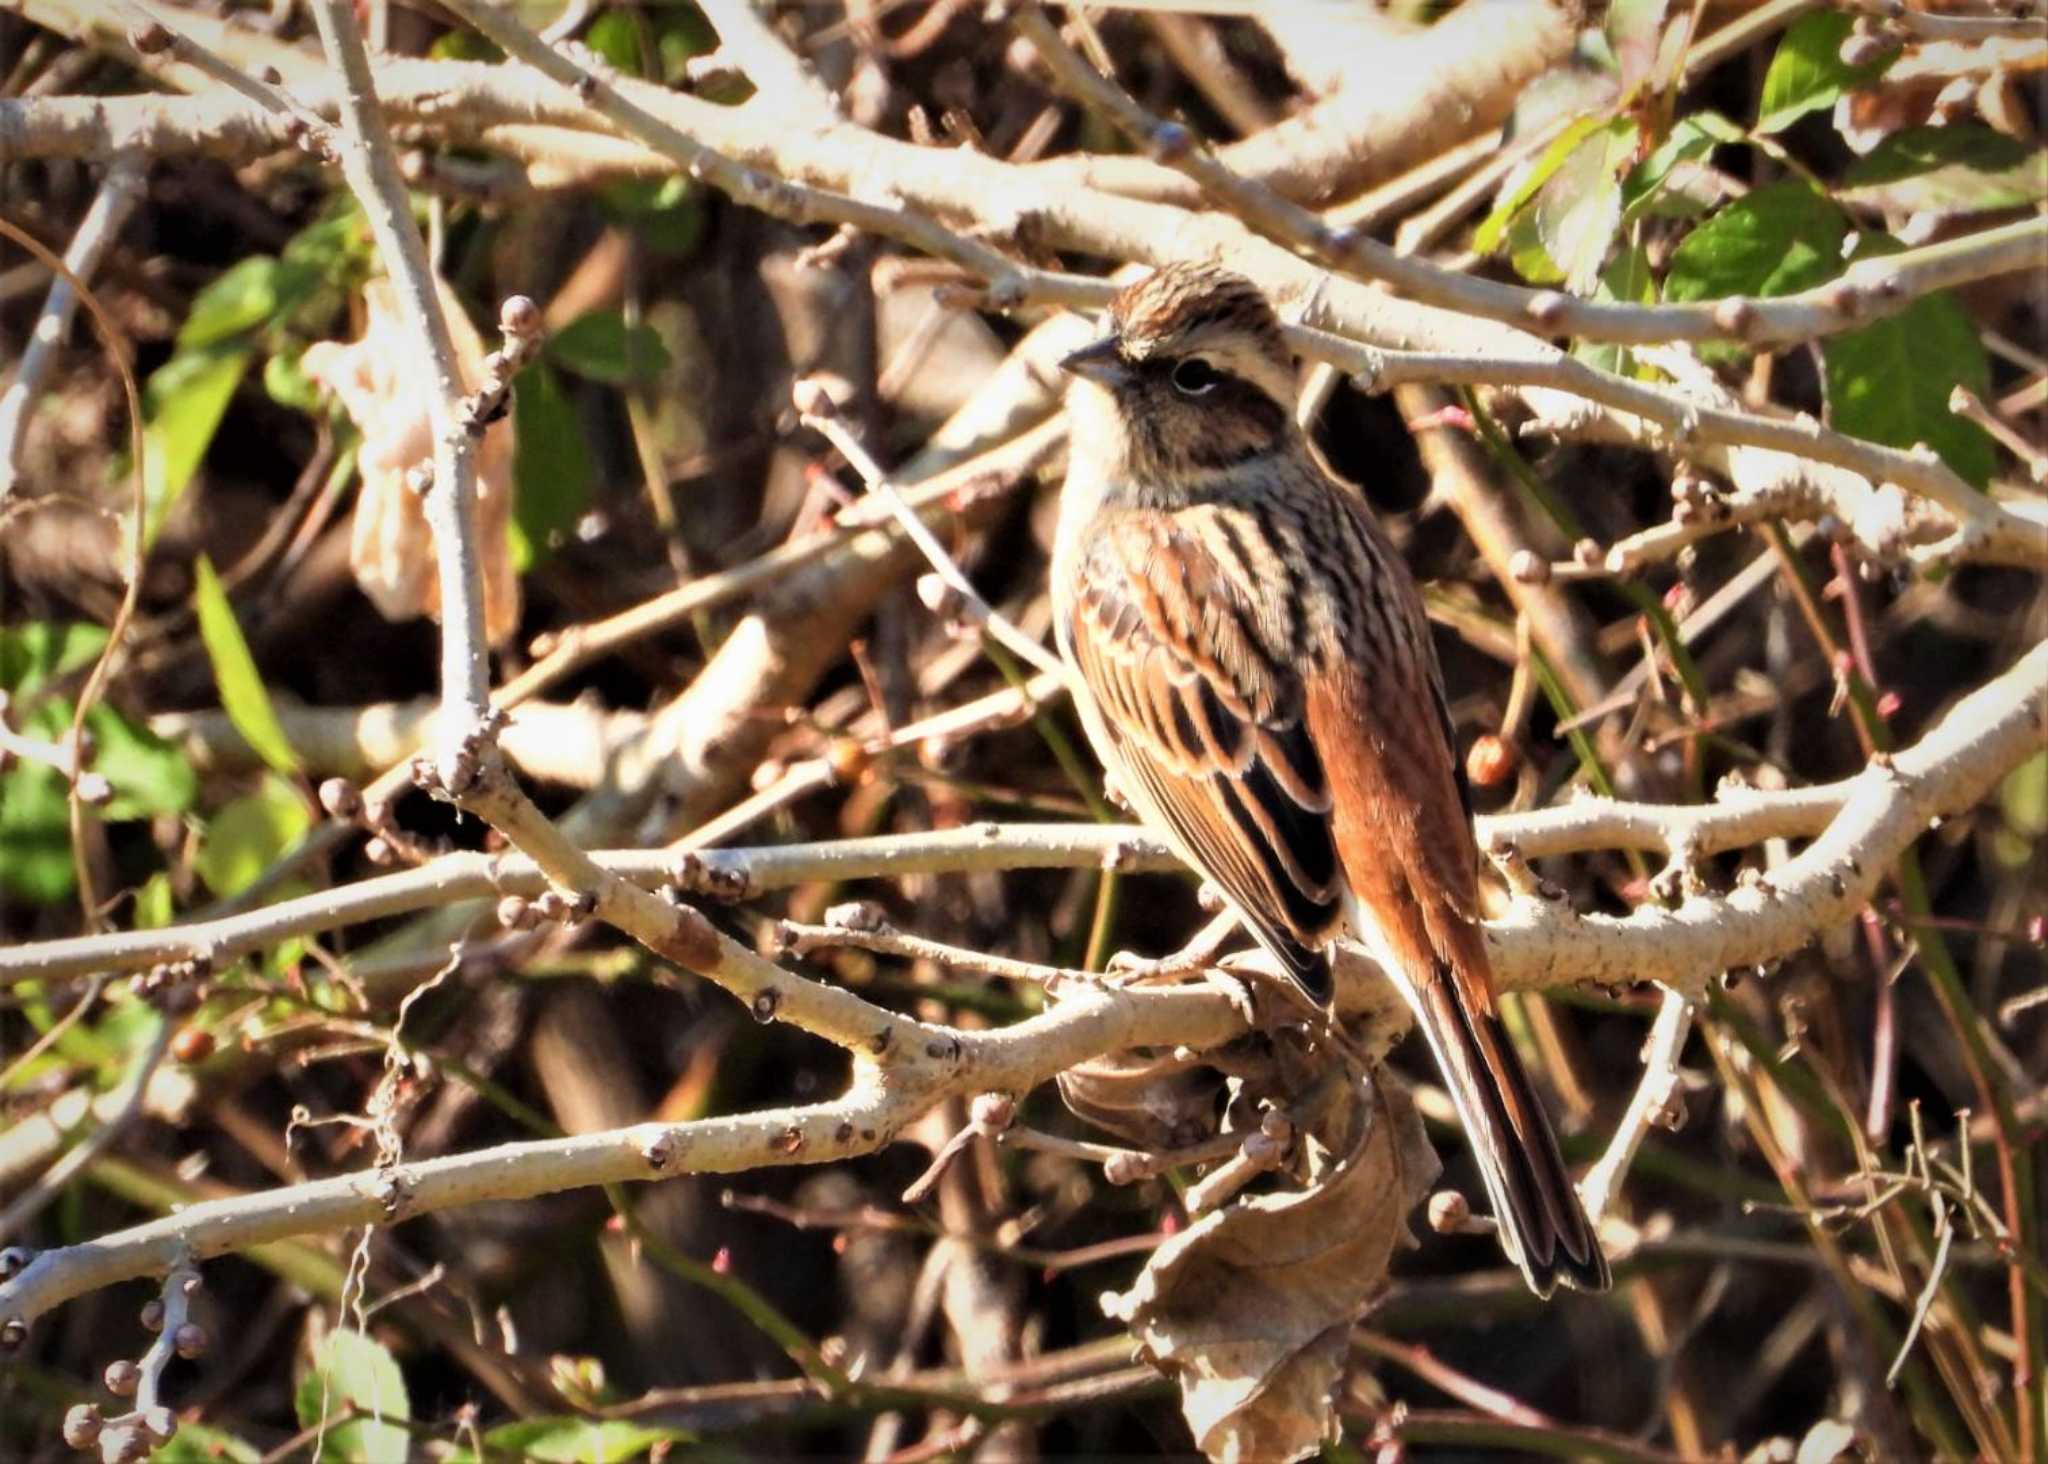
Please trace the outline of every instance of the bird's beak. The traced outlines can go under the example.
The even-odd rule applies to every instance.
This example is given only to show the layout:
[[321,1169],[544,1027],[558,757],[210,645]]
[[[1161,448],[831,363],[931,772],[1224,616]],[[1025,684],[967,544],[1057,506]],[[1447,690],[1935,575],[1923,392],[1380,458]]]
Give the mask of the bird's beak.
[[1091,343],[1064,357],[1059,364],[1063,370],[1109,388],[1128,378],[1129,368],[1120,351],[1120,342],[1116,336],[1108,336]]

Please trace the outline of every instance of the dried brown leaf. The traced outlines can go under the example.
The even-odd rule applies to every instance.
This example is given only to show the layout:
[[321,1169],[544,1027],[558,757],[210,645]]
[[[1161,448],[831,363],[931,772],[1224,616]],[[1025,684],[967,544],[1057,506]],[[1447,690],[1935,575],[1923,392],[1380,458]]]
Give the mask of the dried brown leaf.
[[1215,1068],[1165,1056],[1129,1051],[1106,1055],[1057,1075],[1060,1096],[1072,1113],[1143,1150],[1173,1150],[1197,1143],[1216,1132],[1225,1077]]
[[[373,280],[364,288],[365,330],[354,343],[322,342],[307,348],[300,365],[306,377],[336,394],[364,436],[357,458],[361,482],[351,541],[351,566],[360,587],[386,618],[397,622],[419,615],[438,615],[440,597],[431,533],[420,496],[406,484],[410,469],[433,461],[433,439],[427,404],[436,387],[386,280]],[[521,593],[508,538],[512,504],[511,423],[503,419],[487,428],[477,450],[477,534],[484,584],[486,633],[491,643],[500,644],[518,627]],[[485,351],[476,330],[444,282],[436,281],[467,391],[482,384]]]
[[1349,1092],[1305,1139],[1318,1180],[1308,1189],[1243,1197],[1203,1218],[1159,1249],[1129,1292],[1104,1297],[1105,1310],[1129,1323],[1149,1359],[1181,1384],[1183,1414],[1209,1460],[1293,1460],[1315,1453],[1338,1428],[1331,1394],[1342,1370],[1348,1328],[1380,1288],[1396,1245],[1409,1239],[1405,1218],[1441,1168],[1405,1092],[1382,1080]]

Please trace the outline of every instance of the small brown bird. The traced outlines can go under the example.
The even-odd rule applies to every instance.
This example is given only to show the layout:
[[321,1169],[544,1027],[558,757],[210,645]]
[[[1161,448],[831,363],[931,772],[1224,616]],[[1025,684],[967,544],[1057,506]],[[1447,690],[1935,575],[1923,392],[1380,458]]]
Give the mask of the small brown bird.
[[1356,490],[1328,475],[1295,422],[1296,368],[1270,304],[1247,279],[1211,266],[1173,264],[1122,290],[1110,304],[1110,335],[1066,358],[1072,436],[1053,566],[1055,621],[1061,650],[1086,687],[1082,717],[1099,756],[1133,807],[1218,889],[1305,995],[1320,1005],[1331,997],[1329,943],[1350,933],[1375,956],[1414,1009],[1474,1149],[1507,1252],[1540,1296],[1562,1282],[1588,1290],[1607,1287],[1610,1275],[1540,1104],[1501,1024],[1479,921],[1477,850],[1433,645],[1416,584]]

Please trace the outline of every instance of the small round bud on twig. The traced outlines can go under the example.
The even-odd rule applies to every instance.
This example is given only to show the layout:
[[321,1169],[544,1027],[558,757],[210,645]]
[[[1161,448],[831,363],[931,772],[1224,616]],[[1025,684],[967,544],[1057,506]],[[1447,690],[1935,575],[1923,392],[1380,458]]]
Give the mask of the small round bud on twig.
[[543,318],[537,304],[528,296],[516,294],[505,299],[501,305],[499,324],[501,332],[506,336],[523,337],[533,335],[540,327]]
[[152,1298],[141,1307],[139,1319],[144,1328],[152,1333],[159,1332],[164,1324],[165,1316],[164,1304],[160,1298]]
[[141,1371],[137,1363],[129,1359],[118,1359],[108,1364],[102,1378],[108,1391],[118,1397],[128,1397],[134,1395],[140,1383]]
[[1542,290],[1531,296],[1524,307],[1524,312],[1533,324],[1546,328],[1553,327],[1561,320],[1571,305],[1570,298],[1562,293],[1554,290]]
[[1462,1233],[1468,1228],[1472,1219],[1469,1203],[1461,1192],[1454,1190],[1442,1190],[1430,1195],[1426,1211],[1428,1223],[1433,1231],[1446,1235]]
[[104,1423],[98,1404],[82,1403],[74,1406],[65,1414],[62,1426],[62,1436],[68,1446],[77,1450],[86,1450],[99,1441]]
[[1519,763],[1519,753],[1513,742],[1497,734],[1486,733],[1477,738],[1469,749],[1466,762],[1467,778],[1474,787],[1487,788],[1498,786],[1514,773]]
[[1740,297],[1729,297],[1715,303],[1711,311],[1711,316],[1717,328],[1730,336],[1740,338],[1745,337],[1753,326],[1756,316],[1755,306],[1750,300]]
[[1867,31],[1850,35],[1841,44],[1838,54],[1843,65],[1855,68],[1865,67],[1874,64],[1896,48],[1879,34]]
[[516,895],[507,895],[499,900],[496,910],[497,919],[502,927],[509,930],[522,930],[532,928],[535,922],[531,904],[526,898]]
[[188,1360],[199,1357],[206,1351],[210,1340],[204,1327],[197,1323],[187,1322],[180,1326],[174,1335],[173,1344],[179,1356]]
[[152,21],[132,31],[129,39],[137,52],[143,55],[157,55],[170,49],[174,43],[174,36],[162,23]]
[[364,846],[364,856],[370,863],[381,867],[391,865],[397,861],[397,851],[387,838],[379,836],[369,839]]
[[34,1257],[34,1252],[25,1247],[17,1246],[10,1246],[0,1250],[0,1280],[9,1279],[25,1270]]
[[1583,569],[1590,571],[1600,568],[1604,560],[1604,554],[1597,540],[1589,537],[1578,540],[1573,547],[1574,561]]
[[211,1056],[215,1048],[215,1040],[212,1033],[203,1027],[190,1025],[180,1029],[173,1037],[170,1050],[173,1058],[181,1064],[190,1065],[199,1063]]
[[1551,565],[1547,559],[1529,549],[1520,549],[1515,552],[1509,563],[1509,573],[1517,582],[1527,585],[1540,585],[1548,583],[1551,577]]
[[355,819],[363,810],[363,801],[360,791],[351,780],[340,777],[331,777],[319,784],[318,795],[322,807],[330,817],[338,819]]

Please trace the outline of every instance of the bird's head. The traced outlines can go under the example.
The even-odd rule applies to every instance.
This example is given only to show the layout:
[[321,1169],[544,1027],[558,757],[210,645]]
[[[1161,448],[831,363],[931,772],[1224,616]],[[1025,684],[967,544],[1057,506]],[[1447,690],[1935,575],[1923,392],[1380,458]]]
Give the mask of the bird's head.
[[1289,443],[1296,395],[1295,365],[1272,307],[1256,286],[1240,275],[1206,264],[1176,263],[1164,267],[1118,292],[1108,307],[1104,337],[1065,358],[1061,365],[1079,380],[1068,400],[1076,419],[1077,450],[1120,454],[1120,468],[1149,485],[1164,486],[1224,471]]

